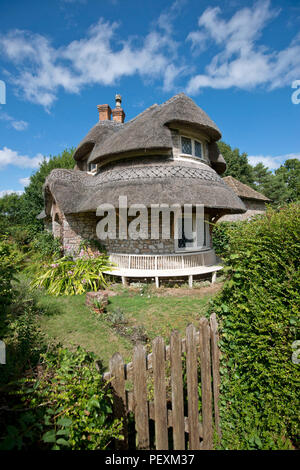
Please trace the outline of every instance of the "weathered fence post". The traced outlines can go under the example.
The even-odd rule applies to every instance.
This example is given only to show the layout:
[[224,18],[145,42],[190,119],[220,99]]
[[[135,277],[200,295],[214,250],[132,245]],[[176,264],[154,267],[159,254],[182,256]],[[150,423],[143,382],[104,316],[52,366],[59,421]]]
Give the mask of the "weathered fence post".
[[137,435],[137,443],[138,449],[149,449],[150,444],[149,433],[149,418],[148,414],[147,391],[146,361],[145,348],[140,344],[135,347],[133,354],[133,375],[134,397],[135,416],[135,420]]
[[186,330],[186,362],[187,384],[188,406],[189,439],[189,450],[200,450],[199,418],[198,407],[198,383],[197,362],[196,331],[194,325],[189,325]]
[[220,418],[219,407],[220,371],[220,351],[218,345],[219,338],[217,321],[215,313],[212,313],[210,317],[211,342],[212,354],[212,362],[213,384],[214,411],[214,413],[216,430],[219,438],[221,440]]
[[[111,380],[114,397],[113,404],[114,416],[124,420],[124,441],[115,441],[118,449],[128,448],[127,412],[133,411],[135,416],[136,440],[138,449],[150,449],[150,440],[149,419],[154,420],[155,428],[155,450],[169,450],[169,439],[168,428],[173,427],[173,450],[185,450],[186,444],[185,433],[188,433],[188,450],[213,449],[213,416],[218,437],[221,438],[219,403],[220,373],[219,369],[220,361],[220,354],[218,346],[218,329],[216,315],[212,314],[209,321],[205,318],[201,318],[199,324],[199,331],[192,325],[187,326],[185,338],[181,338],[178,331],[173,331],[170,338],[170,345],[166,347],[162,337],[156,337],[153,341],[152,353],[146,356],[145,346],[138,345],[134,348],[133,361],[125,365],[119,353],[114,354],[109,363],[109,371],[103,375],[104,380]],[[187,404],[187,415],[185,418],[183,372],[184,354],[186,353],[185,364],[186,368]],[[153,379],[154,393],[154,401],[148,401],[147,392],[147,378]],[[202,422],[199,418],[199,364],[201,368],[201,396]],[[166,382],[167,371],[170,381],[171,389],[167,389]],[[128,385],[133,385],[133,391],[126,390],[126,380]],[[168,405],[171,401],[172,407],[168,411]],[[170,359],[170,368],[166,366]]]
[[172,399],[172,416],[173,432],[174,450],[185,450],[185,434],[184,411],[183,390],[182,367],[182,360],[181,356],[182,354],[181,339],[178,331],[173,331],[170,340],[170,351],[171,373]]
[[124,441],[116,441],[116,445],[117,449],[127,449],[128,447],[127,417],[126,408],[125,380],[124,368],[124,364],[122,356],[118,353],[115,353],[109,361],[109,365],[110,373],[112,377],[111,384],[113,388],[113,403],[114,417],[119,418],[123,418],[123,429]]
[[154,382],[154,399],[155,421],[155,446],[157,450],[168,450],[168,438],[167,415],[166,390],[165,377],[165,347],[163,338],[158,337],[153,340],[153,353],[152,358]]
[[200,318],[200,350],[201,372],[202,405],[203,434],[203,441],[202,450],[208,450],[213,448],[213,434],[212,411],[212,393],[211,370],[210,341],[210,329],[208,321],[206,318]]

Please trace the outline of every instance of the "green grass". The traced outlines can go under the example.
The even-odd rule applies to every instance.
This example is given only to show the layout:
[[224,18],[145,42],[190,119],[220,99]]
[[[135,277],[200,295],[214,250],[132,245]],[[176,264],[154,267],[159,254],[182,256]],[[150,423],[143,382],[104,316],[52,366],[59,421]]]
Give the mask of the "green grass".
[[[46,313],[40,317],[40,323],[42,330],[50,341],[54,340],[69,348],[74,348],[79,345],[87,350],[95,353],[98,359],[107,367],[109,359],[115,352],[120,352],[126,362],[130,361],[133,348],[133,344],[130,340],[118,334],[110,325],[103,315],[92,312],[85,304],[85,296],[67,296],[54,297],[42,293],[38,302]],[[147,291],[141,295],[139,291],[125,290],[121,289],[118,295],[109,298],[108,313],[120,308],[129,321],[129,325],[142,325],[146,330],[148,337],[152,340],[155,336],[162,335],[167,341],[172,330],[177,329],[184,333],[186,326],[190,323],[197,324],[201,315],[205,314],[208,302],[212,295],[208,293],[202,297],[191,294],[183,296],[159,296]]]
[[125,360],[129,360],[132,347],[131,342],[117,335],[101,317],[85,306],[85,296],[69,296],[53,297],[46,295],[40,297],[39,304],[44,308],[51,313],[41,316],[40,323],[42,330],[47,336],[49,340],[53,340],[60,343],[65,347],[74,348],[80,345],[87,350],[95,353],[98,359],[100,359],[106,368],[109,360],[109,359],[115,352],[119,351],[123,356]]
[[181,297],[161,296],[150,295],[150,299],[147,293],[142,295],[138,294],[133,294],[128,291],[112,298],[108,308],[108,313],[118,307],[123,311],[133,324],[144,326],[151,340],[160,334],[167,340],[172,330],[177,329],[183,333],[187,325],[190,323],[196,324],[199,320],[200,316],[205,314],[207,304],[211,296],[207,294],[201,298],[192,295],[192,294]]

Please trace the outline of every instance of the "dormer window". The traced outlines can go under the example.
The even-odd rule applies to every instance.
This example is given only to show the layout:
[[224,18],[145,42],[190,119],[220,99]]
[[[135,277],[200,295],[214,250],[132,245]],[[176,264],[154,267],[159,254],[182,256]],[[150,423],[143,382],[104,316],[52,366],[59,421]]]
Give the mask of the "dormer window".
[[199,158],[200,159],[206,161],[204,154],[203,146],[202,142],[199,141],[195,139],[183,136],[181,136],[181,151],[182,155],[190,156]]
[[97,164],[91,163],[89,163],[88,166],[88,172],[95,173],[97,170]]

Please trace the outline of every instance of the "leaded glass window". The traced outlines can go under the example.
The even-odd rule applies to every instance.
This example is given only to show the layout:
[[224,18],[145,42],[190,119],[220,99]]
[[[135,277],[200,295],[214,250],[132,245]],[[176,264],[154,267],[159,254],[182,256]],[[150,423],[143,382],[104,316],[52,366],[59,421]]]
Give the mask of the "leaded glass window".
[[201,143],[195,140],[194,142],[195,148],[195,156],[201,158],[202,158],[202,147]]
[[192,143],[191,139],[184,137],[181,138],[182,148],[182,153],[185,154],[192,155]]

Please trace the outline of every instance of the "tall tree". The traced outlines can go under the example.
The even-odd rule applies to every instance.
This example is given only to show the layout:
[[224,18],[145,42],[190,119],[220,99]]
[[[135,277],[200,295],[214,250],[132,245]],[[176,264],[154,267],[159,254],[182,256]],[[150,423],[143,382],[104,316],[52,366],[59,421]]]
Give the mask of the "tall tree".
[[297,159],[289,159],[275,171],[275,175],[282,178],[289,192],[289,196],[287,202],[298,201],[300,200],[300,161]]
[[37,215],[42,211],[44,206],[43,191],[43,186],[47,177],[54,168],[63,168],[70,169],[74,168],[75,164],[73,157],[74,148],[64,150],[60,155],[52,156],[48,159],[44,159],[39,168],[30,178],[30,184],[25,188],[25,192],[23,196],[22,213],[22,220],[24,224],[32,227],[32,230],[40,230],[42,227],[42,223],[36,219]]
[[230,145],[229,145],[224,142],[219,142],[218,145],[221,152],[226,162],[227,166],[226,173],[225,171],[224,176],[231,176],[237,179],[243,183],[247,184],[253,187],[254,180],[253,169],[248,160],[246,152],[240,154],[240,150],[238,148],[232,149]]

